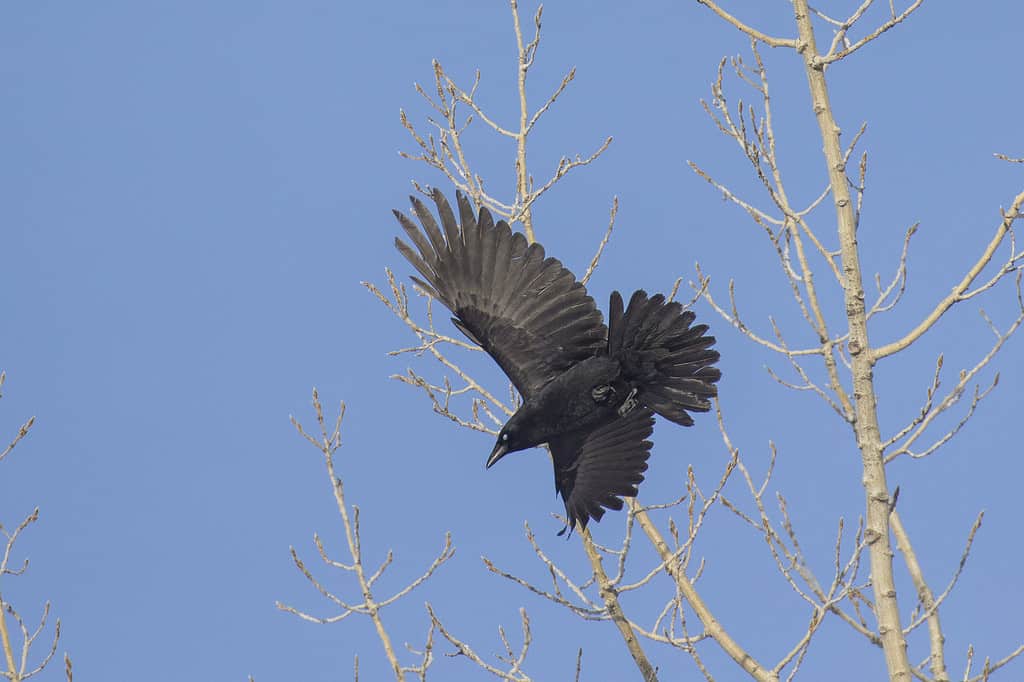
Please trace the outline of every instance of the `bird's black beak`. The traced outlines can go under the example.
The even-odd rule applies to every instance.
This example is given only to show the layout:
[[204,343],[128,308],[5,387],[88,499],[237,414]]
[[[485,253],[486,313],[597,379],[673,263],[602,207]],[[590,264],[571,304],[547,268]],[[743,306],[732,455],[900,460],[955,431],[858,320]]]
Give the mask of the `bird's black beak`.
[[508,446],[499,440],[496,444],[486,463],[485,467],[489,468],[495,464],[499,460],[508,453]]

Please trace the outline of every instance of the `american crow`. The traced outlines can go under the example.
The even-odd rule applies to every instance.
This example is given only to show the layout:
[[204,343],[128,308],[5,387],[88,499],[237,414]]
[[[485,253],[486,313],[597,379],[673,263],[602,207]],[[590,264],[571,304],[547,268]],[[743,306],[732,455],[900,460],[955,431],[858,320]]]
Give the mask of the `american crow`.
[[393,212],[417,250],[396,237],[396,247],[424,278],[412,278],[421,288],[455,314],[452,323],[493,357],[522,395],[523,403],[503,427],[486,464],[488,468],[508,453],[548,443],[553,460],[556,490],[564,500],[569,528],[585,528],[590,518],[599,521],[607,508],[618,510],[624,505],[619,496],[635,496],[647,466],[655,413],[685,427],[694,423],[688,411],[707,412],[721,372],[712,365],[720,358],[706,325],[690,326],[696,316],[660,294],[650,297],[642,290],[635,291],[626,308],[618,291],[611,294],[608,326],[583,285],[555,258],[546,258],[541,244],[531,244],[504,221],[495,222],[485,207],[476,218],[468,198],[457,193],[461,226],[441,191],[435,189],[432,195],[440,216],[441,228],[430,211],[416,196],[410,199],[423,231],[398,210]]

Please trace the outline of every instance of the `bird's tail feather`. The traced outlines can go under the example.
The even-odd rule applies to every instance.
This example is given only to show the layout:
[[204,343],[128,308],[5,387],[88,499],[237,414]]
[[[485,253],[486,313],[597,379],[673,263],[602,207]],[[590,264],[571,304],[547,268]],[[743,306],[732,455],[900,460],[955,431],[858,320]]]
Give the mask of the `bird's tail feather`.
[[620,292],[612,292],[609,314],[608,354],[619,361],[627,378],[638,385],[637,400],[669,420],[685,426],[692,425],[693,421],[688,411],[705,412],[710,409],[710,398],[718,394],[715,384],[721,377],[721,371],[712,365],[719,359],[719,353],[709,348],[716,342],[714,337],[705,335],[707,325],[691,326],[695,318],[693,311],[685,311],[678,302],[667,302],[662,293],[649,297],[644,290],[634,292],[625,310]]

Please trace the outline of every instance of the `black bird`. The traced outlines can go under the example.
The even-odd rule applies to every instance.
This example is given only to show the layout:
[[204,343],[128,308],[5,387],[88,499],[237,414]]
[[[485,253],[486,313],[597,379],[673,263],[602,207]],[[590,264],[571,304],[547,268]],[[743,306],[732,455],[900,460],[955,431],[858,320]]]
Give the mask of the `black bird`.
[[397,209],[394,213],[417,250],[396,237],[396,247],[424,278],[412,278],[422,289],[454,313],[453,324],[491,355],[519,391],[524,401],[499,432],[497,442],[485,465],[489,468],[508,453],[548,443],[553,460],[556,490],[564,500],[569,529],[602,519],[606,508],[618,510],[624,505],[619,496],[634,497],[647,467],[655,413],[685,427],[694,424],[689,412],[707,412],[721,372],[712,365],[720,358],[706,325],[691,326],[696,315],[660,294],[649,297],[642,289],[634,292],[625,311],[620,293],[611,294],[608,327],[586,288],[555,258],[545,258],[544,247],[511,230],[506,221],[495,222],[486,207],[475,216],[469,200],[458,192],[459,223],[443,194],[435,188],[432,195],[440,218],[440,229],[430,210],[415,196],[410,199],[423,231]]

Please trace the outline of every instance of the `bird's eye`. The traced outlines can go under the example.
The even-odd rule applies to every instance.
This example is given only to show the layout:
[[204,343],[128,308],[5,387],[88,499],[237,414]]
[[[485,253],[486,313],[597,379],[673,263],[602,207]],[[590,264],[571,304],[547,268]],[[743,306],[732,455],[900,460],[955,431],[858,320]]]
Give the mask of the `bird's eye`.
[[503,433],[501,437],[502,441],[507,441],[508,439],[508,433]]

